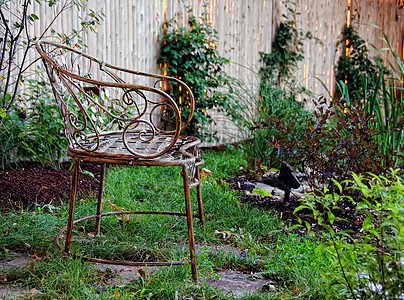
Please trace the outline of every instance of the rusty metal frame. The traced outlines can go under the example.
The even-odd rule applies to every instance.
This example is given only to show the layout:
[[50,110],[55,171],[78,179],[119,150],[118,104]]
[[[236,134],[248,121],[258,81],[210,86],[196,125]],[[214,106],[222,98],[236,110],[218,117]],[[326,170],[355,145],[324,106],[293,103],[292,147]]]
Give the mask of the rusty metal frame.
[[[72,254],[84,260],[100,263],[117,264],[136,266],[163,266],[190,263],[193,279],[198,280],[193,223],[193,218],[197,216],[203,226],[204,220],[199,168],[203,163],[198,150],[200,140],[195,137],[180,136],[180,132],[190,123],[195,105],[191,90],[186,84],[176,78],[124,69],[113,66],[76,49],[53,42],[43,41],[35,44],[46,68],[65,128],[65,134],[68,141],[67,153],[73,160],[73,172],[67,225],[60,230],[56,237],[56,245],[67,254],[70,254],[74,224],[91,219],[96,219],[96,235],[100,233],[101,219],[105,216],[135,214],[154,214],[178,216],[185,216],[187,220],[190,257],[189,261],[149,262],[118,261],[89,257],[84,255]],[[108,164],[135,166],[180,166],[183,183],[185,203],[185,212],[150,211],[124,211],[102,212],[102,203],[106,168]],[[87,162],[101,165],[101,172],[97,203],[96,214],[74,219],[78,176],[80,162]],[[174,86],[179,86],[186,91],[190,98],[189,116],[185,116],[185,122],[181,122],[181,111],[169,90]],[[87,66],[97,65],[101,73],[107,75],[110,81],[101,80],[80,74],[80,63],[84,58]],[[151,86],[127,83],[114,72],[121,72],[153,79],[155,83]],[[162,129],[153,123],[152,116],[157,107],[165,117],[175,120],[173,129]],[[198,213],[192,214],[190,191],[193,187],[197,189]],[[111,99],[103,99],[101,94],[110,87],[120,97]],[[61,246],[61,237],[65,231],[65,245]],[[158,99],[151,99],[145,93],[150,93]],[[141,109],[137,102],[142,102],[145,108]],[[143,130],[136,129],[141,126],[147,127]],[[64,62],[70,58],[70,65]],[[150,117],[146,112],[149,108]]]

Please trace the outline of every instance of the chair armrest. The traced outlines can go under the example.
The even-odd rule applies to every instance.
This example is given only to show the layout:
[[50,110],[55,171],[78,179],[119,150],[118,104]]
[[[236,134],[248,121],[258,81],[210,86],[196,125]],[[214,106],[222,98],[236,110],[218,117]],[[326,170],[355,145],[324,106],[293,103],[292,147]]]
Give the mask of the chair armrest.
[[[188,85],[179,79],[173,77],[156,74],[137,71],[114,66],[86,53],[74,48],[51,41],[42,41],[36,44],[36,47],[42,58],[55,67],[61,70],[68,71],[67,68],[63,68],[50,58],[51,51],[45,52],[42,45],[51,45],[57,49],[62,49],[88,59],[88,60],[98,64],[100,70],[106,74],[113,82],[120,83],[133,83],[133,82],[123,79],[125,73],[134,75],[141,77],[156,80],[149,85],[149,86],[163,91],[170,96],[178,104],[181,117],[181,130],[184,130],[191,121],[195,110],[195,100],[192,92]],[[182,107],[186,106],[188,114],[186,116]],[[176,95],[179,94],[185,95],[186,99],[182,96]],[[98,80],[95,80],[88,83],[93,83]],[[76,74],[70,72],[71,76]],[[177,91],[181,93],[176,93]]]

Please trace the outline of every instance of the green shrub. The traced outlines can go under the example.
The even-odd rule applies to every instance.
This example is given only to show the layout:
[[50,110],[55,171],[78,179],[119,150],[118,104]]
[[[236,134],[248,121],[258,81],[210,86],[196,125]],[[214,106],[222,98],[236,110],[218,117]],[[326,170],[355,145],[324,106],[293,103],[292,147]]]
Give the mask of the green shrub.
[[360,38],[354,26],[350,25],[349,27],[345,26],[343,30],[341,39],[338,41],[337,46],[342,45],[342,53],[335,67],[335,78],[337,82],[346,82],[349,93],[349,99],[356,104],[359,104],[360,100],[363,99],[363,82],[365,81],[367,86],[369,87],[375,88],[377,84],[376,83],[379,76],[379,66],[382,65],[379,58],[374,59],[369,56],[368,49],[364,40]]
[[349,235],[347,231],[335,232],[334,223],[337,219],[335,215],[340,208],[342,190],[345,183],[334,182],[339,190],[333,193],[324,188],[321,195],[312,194],[308,197],[301,200],[302,205],[296,209],[295,213],[304,209],[308,210],[321,227],[328,232],[329,240],[323,242],[316,251],[329,252],[333,255],[334,262],[330,268],[324,272],[323,279],[329,289],[328,298],[333,298],[336,294],[354,299],[399,299],[403,298],[404,284],[404,187],[403,180],[395,170],[385,177],[372,174],[366,175],[353,175],[353,180],[346,184],[361,194],[361,199],[345,198],[353,202],[358,202],[356,214],[365,216],[361,230],[354,235]]
[[376,121],[374,115],[364,116],[361,110],[347,105],[343,98],[327,105],[327,101],[323,98],[315,102],[317,108],[314,114],[314,118],[307,118],[305,131],[295,127],[296,123],[286,123],[281,119],[272,118],[268,120],[276,131],[273,143],[281,151],[283,158],[307,175],[309,184],[316,189],[321,189],[324,184],[328,189],[335,191],[334,181],[343,181],[351,178],[352,173],[358,173],[372,172],[376,174],[382,174],[391,167],[397,166],[402,156],[398,153],[394,155],[384,154],[377,140],[378,132],[374,129]]
[[243,148],[248,166],[248,170],[253,171],[260,170],[263,166],[270,167],[279,168],[281,164],[281,158],[278,150],[276,146],[273,142],[277,132],[272,123],[267,120],[281,120],[285,124],[295,124],[296,131],[303,131],[306,125],[305,120],[312,114],[304,109],[304,103],[295,101],[294,96],[283,90],[276,88],[268,83],[267,85],[261,85],[260,96],[256,101],[255,105],[259,110],[254,114],[249,125],[251,140],[244,143]]
[[53,99],[52,91],[47,83],[31,79],[27,81],[27,92],[23,93],[23,97],[31,106],[24,109],[17,106],[11,106],[11,112],[4,117],[3,122],[4,131],[0,132],[1,157],[2,167],[4,168],[8,162],[15,160],[15,158],[37,161],[43,164],[47,163],[51,165],[56,165],[66,152],[67,142],[63,133],[63,123],[59,115],[57,106]]
[[[195,98],[195,109],[194,116],[191,122],[185,130],[185,134],[197,136],[204,140],[208,141],[217,140],[215,133],[210,131],[209,127],[214,121],[208,112],[212,109],[216,109],[234,118],[237,114],[238,105],[234,101],[231,95],[232,93],[231,80],[224,70],[225,65],[230,62],[220,55],[217,49],[219,41],[217,32],[209,21],[206,10],[198,21],[191,13],[188,9],[188,22],[187,27],[181,27],[174,18],[163,25],[166,29],[162,38],[161,53],[158,61],[167,75],[181,79],[190,87]],[[188,94],[183,90],[174,87],[173,93],[177,94],[176,99],[181,99],[180,107],[182,115],[188,118],[190,111],[190,99]]]

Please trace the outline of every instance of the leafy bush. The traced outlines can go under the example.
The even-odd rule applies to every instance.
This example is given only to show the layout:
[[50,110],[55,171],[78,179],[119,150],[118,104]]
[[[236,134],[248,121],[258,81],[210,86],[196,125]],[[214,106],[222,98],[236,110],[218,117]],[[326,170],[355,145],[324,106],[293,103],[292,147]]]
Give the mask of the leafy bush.
[[345,26],[342,32],[342,36],[337,45],[342,45],[342,54],[339,59],[335,68],[335,77],[337,82],[341,81],[347,83],[349,94],[349,99],[357,105],[363,97],[363,84],[365,83],[368,88],[375,88],[379,75],[379,67],[382,66],[381,60],[378,58],[373,59],[369,57],[368,49],[364,40],[360,38],[354,26],[350,25],[349,27]]
[[[224,66],[230,62],[220,55],[217,49],[218,41],[218,34],[209,21],[207,13],[203,13],[199,20],[191,14],[191,10],[188,10],[188,27],[183,27],[179,26],[175,18],[167,22],[163,25],[166,30],[162,36],[161,54],[158,60],[166,74],[183,80],[191,89],[195,98],[195,110],[193,119],[186,129],[185,134],[198,136],[204,140],[211,141],[216,138],[214,133],[210,132],[209,127],[214,121],[209,114],[209,110],[216,108],[232,117],[237,116],[238,105],[233,100],[231,96],[232,90],[230,83],[231,79],[223,70]],[[184,90],[174,89],[177,99],[182,99],[180,104],[183,116],[188,116],[190,112],[190,101],[189,96]]]
[[[328,299],[338,294],[342,297],[350,297],[354,299],[401,299],[404,295],[404,226],[404,183],[397,170],[385,177],[372,174],[366,176],[353,174],[353,180],[346,184],[334,181],[339,191],[332,193],[325,188],[320,195],[313,194],[302,200],[302,205],[296,209],[295,213],[304,209],[309,210],[320,226],[324,228],[328,234],[329,240],[323,242],[316,251],[329,252],[333,255],[334,263],[323,273],[323,279],[329,291]],[[362,226],[362,230],[354,235],[349,235],[347,231],[336,232],[333,225],[336,220],[335,214],[339,209],[339,203],[343,200],[340,195],[343,191],[343,185],[348,185],[352,189],[357,191],[363,196],[358,200],[357,213],[365,216]],[[355,202],[351,197],[343,197],[350,201]]]
[[273,118],[281,120],[286,124],[293,123],[297,131],[302,131],[306,125],[305,121],[307,117],[311,115],[308,111],[304,110],[304,103],[295,101],[293,93],[292,96],[285,91],[274,87],[270,84],[265,85],[261,84],[260,95],[254,106],[259,110],[252,114],[251,123],[249,125],[251,140],[244,143],[243,148],[248,165],[249,171],[260,171],[263,166],[270,167],[279,168],[281,164],[281,160],[277,147],[272,143],[268,143],[268,141],[274,141],[274,136],[276,133],[276,128],[273,128],[271,124],[266,121]]
[[327,106],[327,101],[323,98],[315,102],[317,108],[313,118],[306,118],[306,129],[302,131],[294,122],[287,123],[282,119],[269,117],[267,126],[272,126],[275,132],[273,144],[281,151],[283,158],[306,174],[310,185],[316,189],[322,189],[323,184],[330,190],[335,191],[334,181],[343,181],[351,178],[352,173],[358,173],[372,172],[376,174],[381,174],[389,168],[397,166],[401,154],[392,155],[383,153],[376,139],[378,132],[374,129],[376,121],[374,115],[366,116],[359,110],[353,106],[349,106],[343,100],[332,102]]
[[63,123],[59,115],[57,106],[53,101],[53,95],[48,83],[29,79],[26,83],[28,87],[22,96],[31,106],[24,108],[12,105],[10,108],[10,113],[4,117],[2,125],[4,130],[0,132],[0,145],[2,168],[6,167],[7,163],[16,159],[28,159],[41,162],[43,164],[47,163],[52,165],[58,162],[63,156],[67,147],[67,142],[63,133]]
[[[390,168],[399,166],[403,162],[404,154],[402,141],[404,136],[404,107],[401,90],[404,67],[402,60],[395,53],[386,36],[383,37],[394,58],[394,62],[388,62],[393,72],[387,71],[383,64],[373,65],[367,55],[367,51],[352,28],[346,28],[345,34],[352,39],[350,56],[340,60],[339,70],[341,79],[345,77],[342,72],[347,69],[347,83],[341,80],[338,84],[341,97],[330,102],[323,98],[315,102],[316,108],[314,117],[306,120],[306,129],[302,132],[301,127],[297,128],[295,123],[287,123],[282,119],[270,117],[264,126],[270,126],[275,128],[273,141],[269,140],[271,144],[278,147],[284,158],[307,174],[310,185],[316,189],[321,189],[324,184],[330,190],[335,191],[334,180],[339,182],[350,179],[352,173],[361,174],[367,172],[382,174]],[[392,73],[395,77],[389,77]],[[369,79],[368,75],[373,77]]]

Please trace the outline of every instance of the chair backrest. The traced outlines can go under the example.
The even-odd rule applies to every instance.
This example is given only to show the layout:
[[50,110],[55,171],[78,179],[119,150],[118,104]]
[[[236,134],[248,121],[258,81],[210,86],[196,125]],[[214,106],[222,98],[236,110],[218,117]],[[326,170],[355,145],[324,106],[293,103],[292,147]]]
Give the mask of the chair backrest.
[[[49,77],[59,110],[65,126],[65,133],[70,148],[90,152],[100,151],[100,144],[105,136],[112,134],[121,134],[124,147],[132,156],[144,158],[156,158],[168,152],[175,144],[181,132],[189,123],[193,115],[195,102],[193,95],[189,87],[181,81],[175,78],[154,74],[139,72],[113,66],[74,48],[48,41],[42,41],[35,45],[43,60]],[[164,142],[154,149],[146,146],[164,135]],[[142,147],[132,147],[133,143],[142,143],[148,151],[141,151]]]

